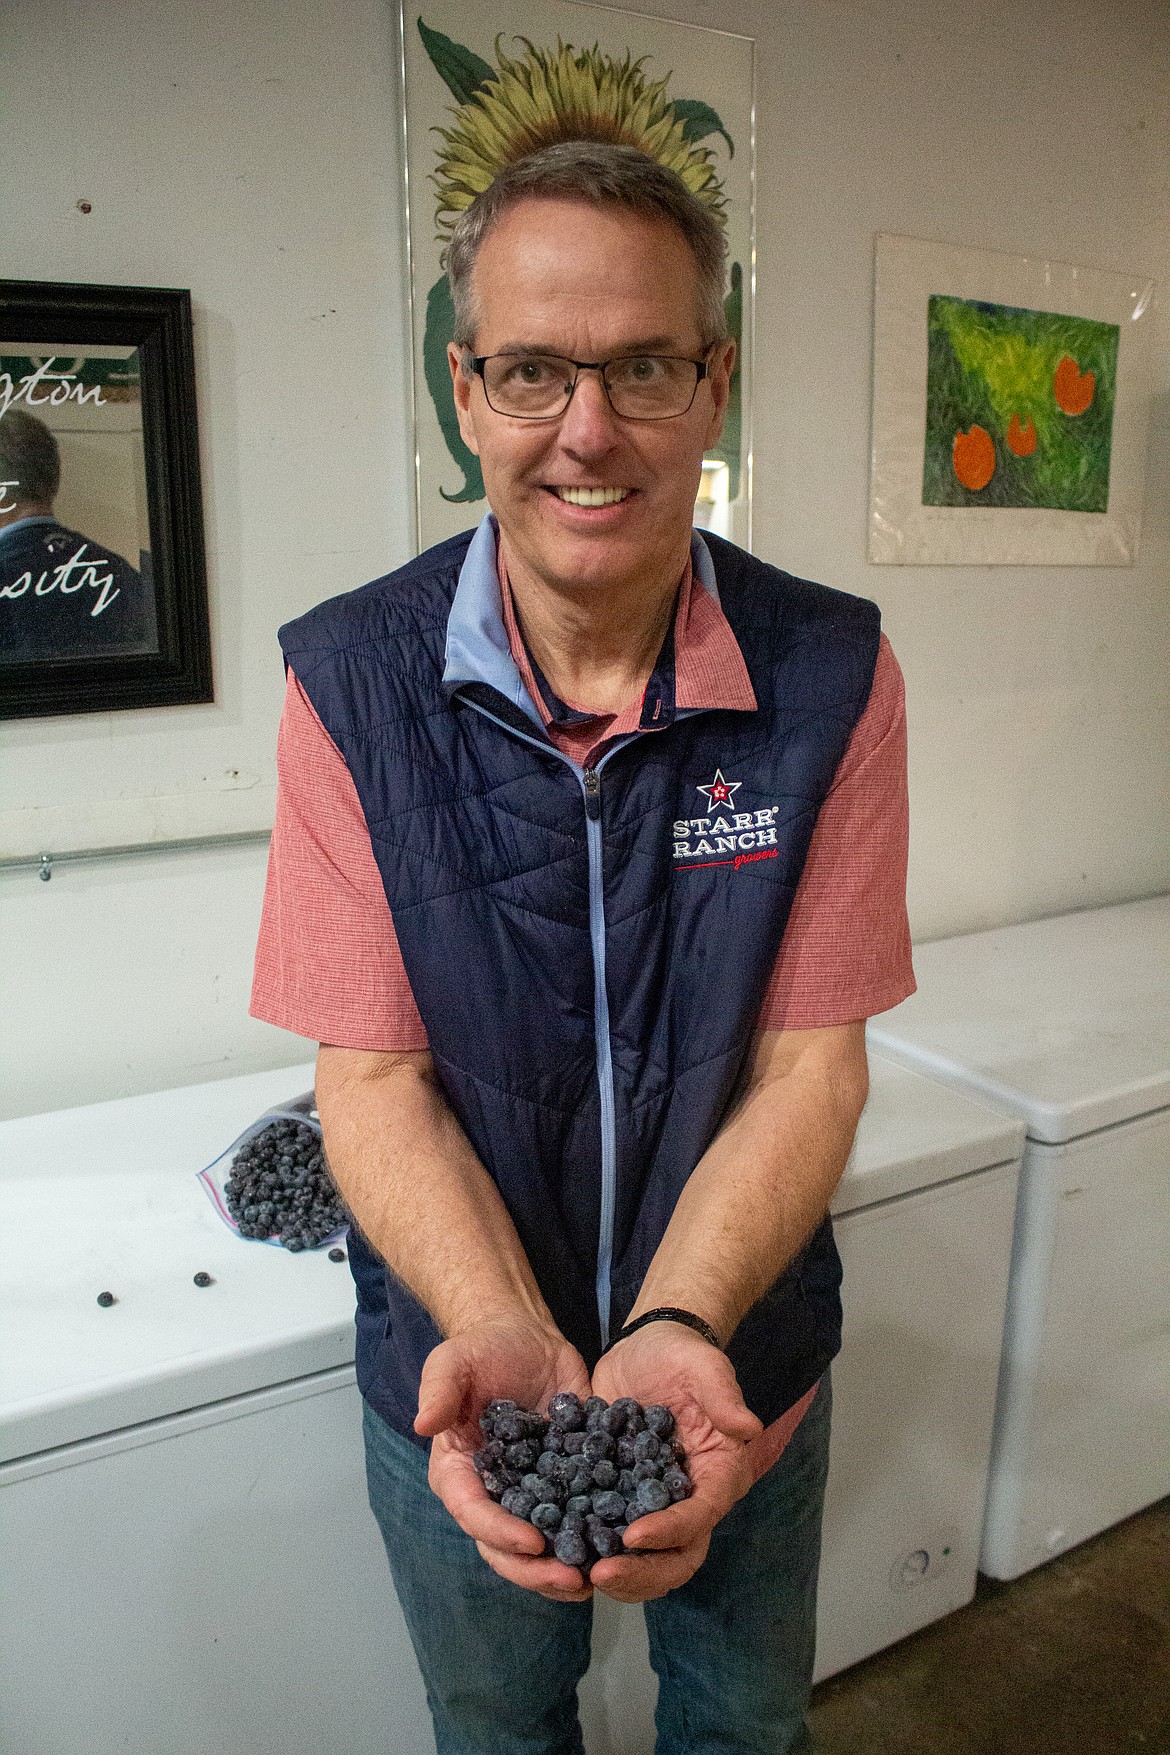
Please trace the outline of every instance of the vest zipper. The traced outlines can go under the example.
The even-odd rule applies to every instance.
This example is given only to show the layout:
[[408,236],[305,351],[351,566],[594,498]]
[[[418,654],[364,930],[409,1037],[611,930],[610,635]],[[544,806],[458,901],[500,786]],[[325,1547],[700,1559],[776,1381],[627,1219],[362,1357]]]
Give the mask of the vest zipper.
[[638,735],[633,731],[606,751],[594,768],[584,769],[548,741],[525,734],[474,700],[462,697],[464,703],[507,732],[544,753],[552,752],[574,772],[582,789],[586,816],[591,950],[594,970],[594,1031],[599,1095],[601,1184],[595,1291],[602,1348],[609,1344],[613,1239],[616,1208],[616,1110],[605,972],[605,930],[600,770],[610,757]]

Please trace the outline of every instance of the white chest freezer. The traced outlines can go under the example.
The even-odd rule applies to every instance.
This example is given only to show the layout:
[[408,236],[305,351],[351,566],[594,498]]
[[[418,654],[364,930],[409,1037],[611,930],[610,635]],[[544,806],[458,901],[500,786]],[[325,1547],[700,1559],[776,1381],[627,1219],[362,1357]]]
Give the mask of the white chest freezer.
[[1167,1345],[1170,1241],[1170,898],[1162,897],[924,945],[915,950],[918,993],[870,1025],[870,1041],[883,1052],[1022,1118],[1029,1134],[1021,1178],[982,1558],[982,1568],[995,1578],[1011,1579],[1149,1504],[1170,1490],[1170,1349]]
[[870,1052],[870,1093],[847,1170],[831,1207],[843,1266],[844,1346],[833,1366],[834,1409],[819,1591],[816,1680],[823,1679],[967,1603],[974,1594],[1003,1326],[1018,1170],[1024,1139],[1023,1124]]

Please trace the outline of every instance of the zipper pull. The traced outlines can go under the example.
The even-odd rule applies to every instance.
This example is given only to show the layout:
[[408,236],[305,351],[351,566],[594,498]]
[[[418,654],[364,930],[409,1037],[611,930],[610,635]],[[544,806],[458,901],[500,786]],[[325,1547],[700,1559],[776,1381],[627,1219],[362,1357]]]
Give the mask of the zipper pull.
[[596,770],[589,768],[584,770],[583,779],[586,813],[588,818],[592,820],[598,820],[601,814],[600,805],[600,778]]

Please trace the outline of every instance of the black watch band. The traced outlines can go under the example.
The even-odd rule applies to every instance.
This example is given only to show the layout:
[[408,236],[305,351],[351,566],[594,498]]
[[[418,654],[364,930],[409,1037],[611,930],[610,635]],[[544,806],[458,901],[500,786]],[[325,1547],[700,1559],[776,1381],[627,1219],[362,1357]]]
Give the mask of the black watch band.
[[672,1321],[687,1327],[697,1333],[718,1350],[723,1349],[718,1335],[712,1326],[702,1318],[694,1313],[675,1307],[659,1307],[643,1314],[625,1325],[603,1350],[602,1356],[623,1340],[630,1336],[646,1325],[656,1321]]

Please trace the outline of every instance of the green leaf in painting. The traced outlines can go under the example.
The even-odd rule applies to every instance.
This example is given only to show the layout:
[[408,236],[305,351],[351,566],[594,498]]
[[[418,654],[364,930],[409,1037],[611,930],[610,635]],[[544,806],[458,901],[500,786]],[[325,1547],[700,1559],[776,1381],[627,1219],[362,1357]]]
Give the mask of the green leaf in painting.
[[482,85],[493,80],[495,75],[490,65],[468,49],[454,42],[444,34],[425,25],[420,15],[416,22],[421,39],[434,66],[460,104],[467,102]]
[[446,351],[454,333],[454,311],[447,280],[444,275],[431,288],[427,298],[423,353],[425,379],[448,451],[465,478],[462,488],[450,494],[440,487],[440,497],[451,503],[470,503],[484,498],[484,490],[479,460],[464,443],[459,430]]
[[716,133],[720,134],[727,143],[730,155],[734,157],[734,145],[720,118],[711,106],[700,100],[675,99],[672,107],[683,122],[683,132],[688,143],[692,145]]

